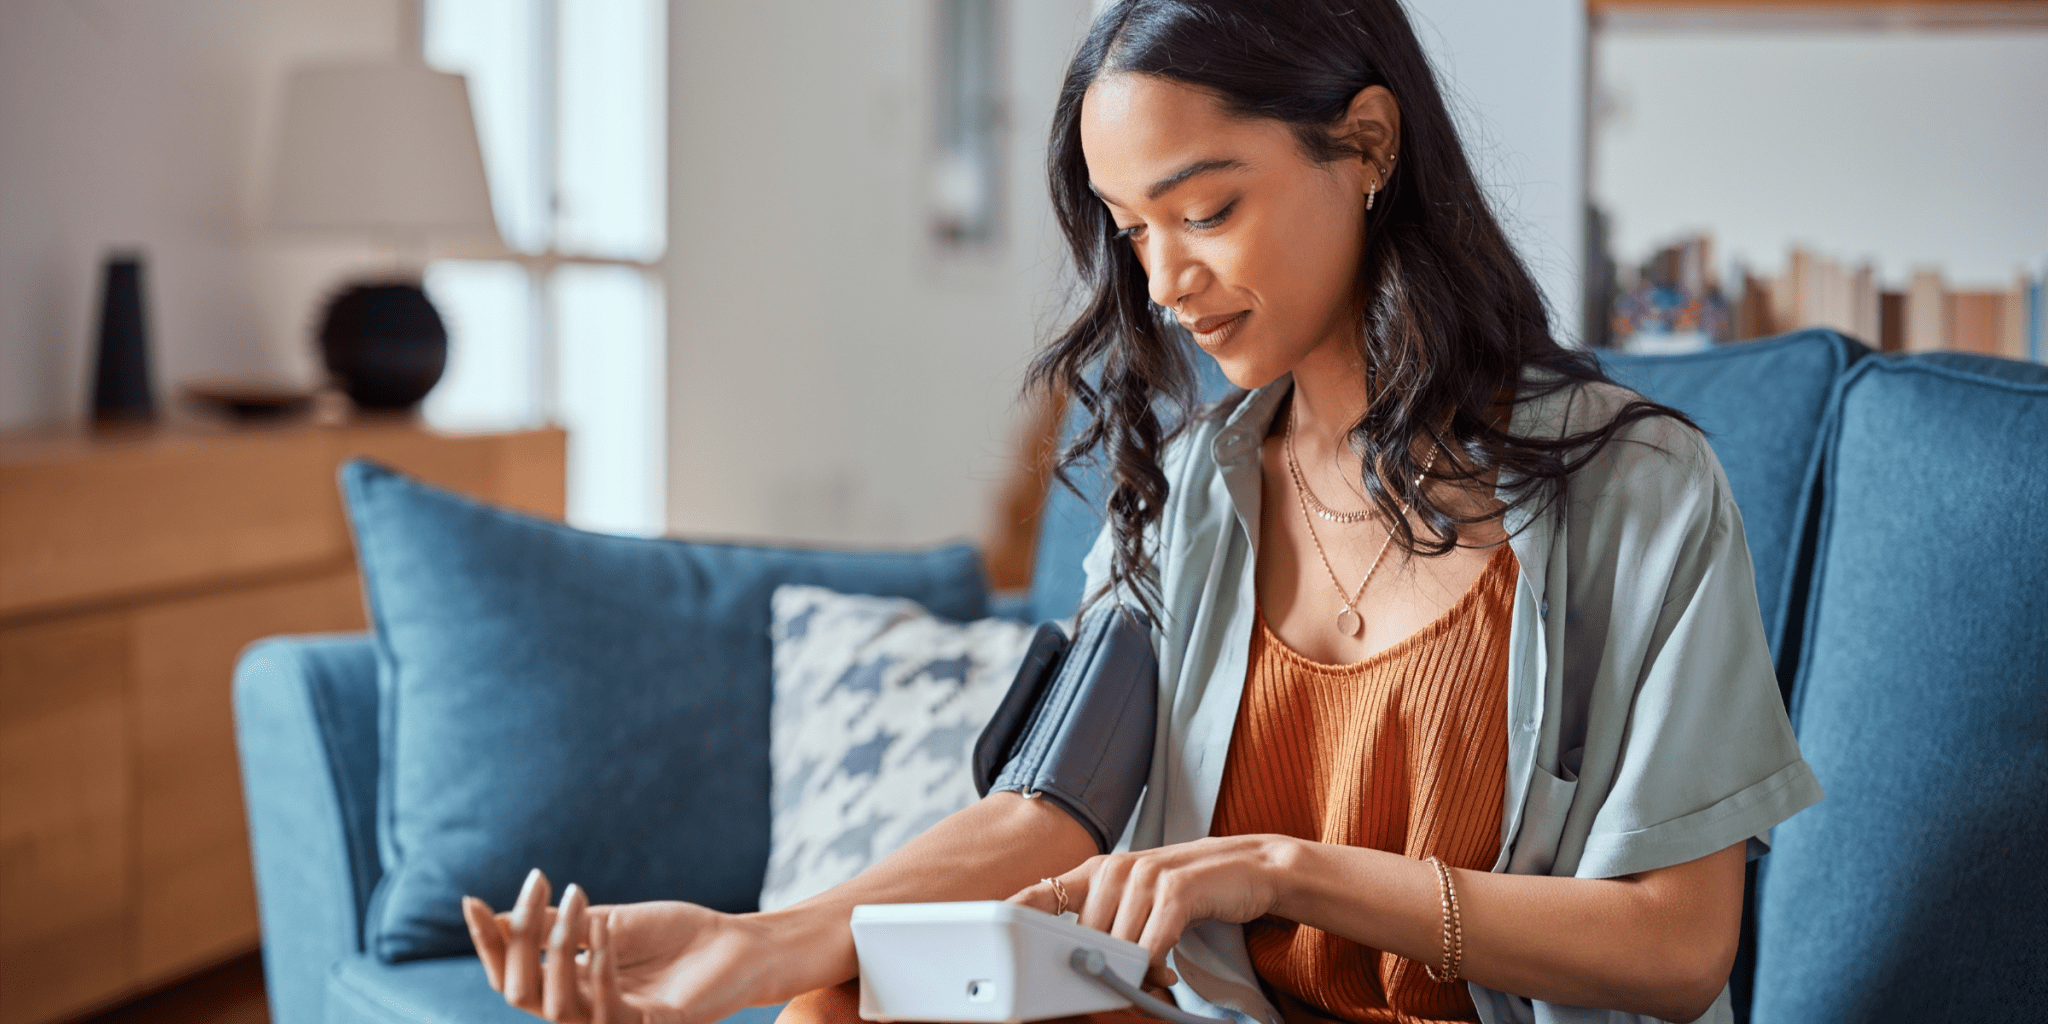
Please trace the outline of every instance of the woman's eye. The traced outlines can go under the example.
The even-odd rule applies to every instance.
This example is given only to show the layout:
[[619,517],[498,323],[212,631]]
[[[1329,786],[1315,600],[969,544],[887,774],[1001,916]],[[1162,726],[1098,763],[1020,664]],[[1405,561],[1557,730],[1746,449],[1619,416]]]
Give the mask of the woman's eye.
[[1221,225],[1234,209],[1235,200],[1213,216],[1202,220],[1191,220],[1187,222],[1189,227],[1197,229],[1209,229]]
[[[1212,229],[1221,225],[1232,213],[1236,204],[1234,200],[1212,216],[1199,220],[1188,220],[1184,223],[1190,228],[1198,230]],[[1143,223],[1115,230],[1114,238],[1118,241],[1123,242],[1134,241],[1143,234],[1144,227]]]

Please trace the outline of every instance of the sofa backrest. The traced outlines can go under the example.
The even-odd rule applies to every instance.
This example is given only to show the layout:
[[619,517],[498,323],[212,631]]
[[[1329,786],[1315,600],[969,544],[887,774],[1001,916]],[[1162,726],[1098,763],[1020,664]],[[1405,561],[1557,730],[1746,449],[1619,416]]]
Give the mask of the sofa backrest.
[[1753,1018],[1757,1023],[2036,1019],[2048,1004],[2048,872],[2042,869],[2048,838],[2048,562],[2040,512],[2048,508],[2048,368],[1980,357],[1943,355],[1866,361],[1845,378],[1827,448],[1815,562],[1791,711],[1804,755],[1828,793],[1826,799],[1775,829],[1773,853],[1761,863]]
[[[1086,582],[1082,563],[1102,528],[1109,487],[1102,466],[1091,462],[1068,470],[1078,494],[1054,480],[1050,485],[1041,515],[1033,565],[1032,616],[1039,621],[1070,619],[1078,608]],[[1205,403],[1223,398],[1232,388],[1212,358],[1196,354],[1198,400]],[[1075,405],[1069,407],[1059,436],[1063,446],[1070,441],[1083,424],[1085,412]]]
[[1757,581],[1759,605],[1783,690],[1789,685],[1797,655],[1797,629],[1792,627],[1811,567],[1799,558],[1799,546],[1819,468],[1820,439],[1831,395],[1843,371],[1871,353],[1867,346],[1829,330],[1808,330],[1772,339],[1722,346],[1686,355],[1658,356],[1603,352],[1600,361],[1616,380],[1648,398],[1686,413],[1705,431],[1727,477],[1742,518]]
[[[1031,617],[1039,621],[1071,619],[1083,595],[1085,576],[1082,563],[1101,529],[1108,488],[1103,467],[1092,461],[1067,469],[1068,482],[1081,493],[1077,494],[1056,478],[1051,481],[1042,507],[1033,562]],[[1063,446],[1079,429],[1081,412],[1070,407],[1060,434]]]

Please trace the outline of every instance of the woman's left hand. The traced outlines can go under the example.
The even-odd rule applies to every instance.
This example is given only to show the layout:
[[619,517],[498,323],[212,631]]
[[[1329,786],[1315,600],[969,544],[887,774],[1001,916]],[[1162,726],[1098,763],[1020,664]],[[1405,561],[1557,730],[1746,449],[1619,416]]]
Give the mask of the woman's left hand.
[[1032,885],[1009,899],[1051,914],[1063,909],[1078,911],[1081,924],[1147,947],[1152,957],[1146,985],[1163,987],[1179,981],[1164,959],[1190,924],[1210,919],[1242,924],[1268,914],[1279,900],[1288,865],[1298,845],[1295,840],[1274,834],[1207,838],[1143,851],[1095,856],[1057,879],[1067,899],[1061,908],[1058,889],[1047,881]]

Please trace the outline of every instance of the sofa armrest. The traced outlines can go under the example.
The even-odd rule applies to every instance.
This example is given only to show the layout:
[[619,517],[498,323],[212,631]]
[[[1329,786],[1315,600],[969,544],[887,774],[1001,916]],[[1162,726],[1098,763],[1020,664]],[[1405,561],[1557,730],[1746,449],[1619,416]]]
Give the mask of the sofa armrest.
[[244,650],[233,681],[235,724],[259,901],[265,971],[272,1019],[277,1024],[320,1024],[324,1015],[326,979],[332,963],[361,951],[365,909],[380,872],[374,829],[378,766],[378,697],[374,647],[366,634],[268,638]]

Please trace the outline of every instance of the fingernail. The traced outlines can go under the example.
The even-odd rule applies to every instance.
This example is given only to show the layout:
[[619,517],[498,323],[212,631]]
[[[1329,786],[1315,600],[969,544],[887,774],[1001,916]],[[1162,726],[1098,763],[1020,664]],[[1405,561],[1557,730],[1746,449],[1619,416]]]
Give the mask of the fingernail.
[[534,868],[529,873],[515,902],[511,917],[512,928],[516,931],[525,931],[530,918],[531,898],[539,882],[540,873],[538,868]]
[[566,944],[570,936],[570,916],[569,909],[579,889],[575,883],[571,883],[564,893],[560,902],[555,925],[548,940],[551,945],[559,945]]

